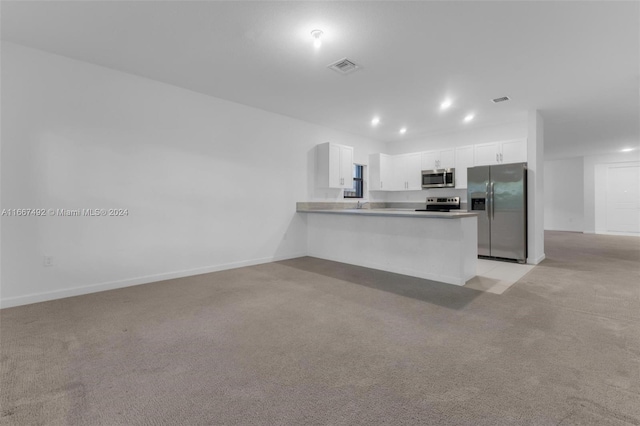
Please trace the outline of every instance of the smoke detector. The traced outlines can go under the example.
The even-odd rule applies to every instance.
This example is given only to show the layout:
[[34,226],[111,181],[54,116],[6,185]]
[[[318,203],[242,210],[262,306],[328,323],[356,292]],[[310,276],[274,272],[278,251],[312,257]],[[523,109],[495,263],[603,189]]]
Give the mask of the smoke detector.
[[328,68],[333,70],[340,74],[345,75],[353,72],[360,68],[356,63],[346,58],[343,58],[329,65],[328,64]]
[[503,96],[505,97],[501,97],[493,99],[492,100],[493,103],[498,103],[506,101],[508,101],[511,99],[507,96]]

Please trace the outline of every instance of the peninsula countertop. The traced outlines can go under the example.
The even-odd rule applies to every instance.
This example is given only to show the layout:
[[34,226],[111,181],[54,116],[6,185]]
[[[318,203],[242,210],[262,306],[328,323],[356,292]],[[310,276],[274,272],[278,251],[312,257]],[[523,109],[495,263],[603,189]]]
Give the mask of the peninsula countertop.
[[303,213],[313,213],[347,215],[374,216],[399,217],[437,219],[456,219],[468,217],[475,217],[478,213],[465,211],[439,212],[415,211],[415,209],[391,208],[361,208],[329,209],[307,208],[299,206],[296,212]]

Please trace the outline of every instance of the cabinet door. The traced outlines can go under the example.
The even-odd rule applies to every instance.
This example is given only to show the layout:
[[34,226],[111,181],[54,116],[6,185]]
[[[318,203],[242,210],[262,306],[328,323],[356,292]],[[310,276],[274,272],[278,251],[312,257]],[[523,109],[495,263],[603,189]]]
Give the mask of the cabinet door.
[[392,181],[391,186],[388,190],[397,191],[405,190],[406,183],[405,176],[405,155],[396,155],[391,157],[392,171]]
[[455,167],[455,153],[454,149],[449,149],[447,150],[441,150],[439,153],[439,157],[438,168],[443,169]]
[[422,157],[421,153],[417,153],[413,154],[410,154],[406,156],[404,164],[405,174],[405,179],[407,183],[406,190],[418,190],[422,189],[421,185],[422,181],[421,173],[422,167],[422,162],[421,164]]
[[393,173],[392,166],[391,158],[387,155],[380,155],[380,169],[379,190],[387,190],[392,188]]
[[479,144],[474,146],[474,165],[478,166],[483,165],[490,165],[497,164],[499,160],[498,154],[499,154],[499,143],[488,143],[486,144]]
[[437,169],[437,162],[439,158],[439,151],[428,151],[422,153],[421,160],[421,170],[430,170]]
[[340,146],[340,180],[339,180],[341,188],[353,188],[353,148],[348,146]]
[[455,182],[456,188],[460,188],[462,189],[467,188],[467,169],[474,166],[474,146],[466,146],[464,147],[459,147],[455,149]]
[[331,144],[329,146],[329,160],[328,164],[329,170],[328,175],[330,188],[342,188],[341,179],[341,148],[339,145]]
[[369,189],[374,191],[389,190],[391,187],[392,174],[391,169],[391,160],[389,156],[384,154],[379,153],[369,155]]
[[514,141],[503,142],[501,148],[501,154],[500,158],[502,163],[513,163],[526,162],[527,154],[527,147],[526,140],[516,140]]

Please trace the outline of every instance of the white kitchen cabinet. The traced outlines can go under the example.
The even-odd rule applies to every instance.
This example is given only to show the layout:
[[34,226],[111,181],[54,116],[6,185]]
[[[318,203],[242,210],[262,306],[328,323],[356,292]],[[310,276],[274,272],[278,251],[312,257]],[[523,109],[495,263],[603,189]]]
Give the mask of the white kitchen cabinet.
[[426,170],[441,169],[450,168],[455,166],[455,153],[454,149],[447,149],[445,150],[438,150],[423,152],[421,156],[421,170]]
[[501,151],[500,155],[501,163],[512,163],[527,162],[527,146],[526,139],[522,139],[520,140],[507,141],[501,143]]
[[414,190],[418,190],[422,189],[421,184],[421,172],[422,168],[421,163],[421,153],[414,153],[410,154],[406,154],[393,156],[392,165],[394,178],[393,183],[393,190],[399,191]]
[[327,188],[353,188],[353,147],[328,142],[317,146],[317,151],[316,164],[317,186]]
[[467,146],[459,147],[455,149],[455,187],[463,189],[467,187],[467,168],[474,166],[474,146],[472,145]]
[[389,155],[379,153],[369,155],[369,190],[388,191],[393,189],[393,180],[392,157]]
[[474,162],[476,166],[484,165],[505,164],[509,163],[526,162],[526,139],[499,142],[495,142],[475,145]]

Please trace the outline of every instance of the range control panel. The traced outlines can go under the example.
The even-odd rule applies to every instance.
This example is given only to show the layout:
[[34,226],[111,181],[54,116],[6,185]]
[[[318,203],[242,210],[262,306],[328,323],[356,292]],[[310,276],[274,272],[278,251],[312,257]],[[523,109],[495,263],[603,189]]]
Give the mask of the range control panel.
[[447,211],[460,209],[460,197],[428,197],[426,200],[426,211]]
[[460,205],[460,197],[428,197],[426,200],[427,205]]

